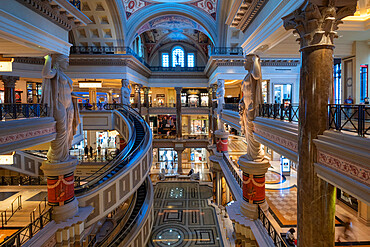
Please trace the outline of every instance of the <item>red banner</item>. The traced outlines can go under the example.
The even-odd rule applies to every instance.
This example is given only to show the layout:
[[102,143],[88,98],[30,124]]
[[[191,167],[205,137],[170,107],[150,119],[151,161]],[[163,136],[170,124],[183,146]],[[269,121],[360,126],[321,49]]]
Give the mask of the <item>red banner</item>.
[[264,202],[265,200],[265,175],[252,175],[245,173],[243,173],[243,199],[248,202],[252,204],[260,204]]
[[49,205],[56,206],[60,206],[68,203],[73,200],[74,196],[74,177],[73,172],[72,174],[57,176],[59,177],[53,176],[47,177],[48,199]]

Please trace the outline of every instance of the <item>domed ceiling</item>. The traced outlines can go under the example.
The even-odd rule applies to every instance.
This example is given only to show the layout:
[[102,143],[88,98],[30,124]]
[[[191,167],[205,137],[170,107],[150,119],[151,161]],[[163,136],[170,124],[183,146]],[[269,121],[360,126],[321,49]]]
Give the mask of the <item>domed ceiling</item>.
[[123,0],[124,7],[126,15],[127,20],[134,14],[147,6],[152,5],[157,5],[165,3],[173,3],[190,5],[200,9],[209,15],[216,21],[217,0],[189,0],[191,1],[185,0],[155,0],[157,1],[149,0]]

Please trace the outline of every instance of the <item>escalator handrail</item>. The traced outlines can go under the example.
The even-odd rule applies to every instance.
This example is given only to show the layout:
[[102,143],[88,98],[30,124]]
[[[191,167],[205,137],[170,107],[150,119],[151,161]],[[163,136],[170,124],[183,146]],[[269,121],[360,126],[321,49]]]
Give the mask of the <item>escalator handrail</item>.
[[[116,243],[114,242],[118,240],[119,240],[120,236],[122,236],[126,234],[127,232],[131,230],[133,225],[136,224],[139,216],[143,215],[143,210],[148,207],[144,207],[145,205],[149,205],[150,197],[151,196],[148,196],[150,185],[148,179],[145,182],[146,190],[145,188],[146,194],[146,196],[144,202],[143,202],[141,207],[139,211],[132,222],[131,221],[130,225],[124,228],[125,229],[123,233],[119,233],[116,237],[108,246],[113,246],[112,244]],[[126,236],[127,238],[127,235]]]
[[[89,189],[92,185],[96,184],[96,182],[90,182],[93,181],[98,181],[103,177],[104,177],[108,174],[118,165],[116,159],[116,164],[112,164],[112,167],[110,168],[100,175],[87,183],[81,186],[80,185],[80,189],[75,188],[75,194],[80,194],[84,192]],[[130,111],[128,112],[134,113],[130,116],[136,117],[136,120],[138,120],[142,126],[144,130],[144,133],[149,133],[148,131],[148,127],[141,115],[135,110],[130,107],[121,107],[120,112],[124,109]],[[144,137],[133,151],[132,149],[121,162],[125,162],[125,161],[129,162],[130,160],[137,152],[142,146],[143,143],[148,141],[150,135],[144,135]],[[115,105],[117,110],[117,105]]]
[[[80,185],[75,186],[75,189],[78,189],[86,187],[85,185],[89,183],[94,180],[100,175],[105,174],[109,172],[116,167],[113,165],[116,163],[118,159],[124,160],[130,153],[130,151],[133,146],[135,142],[136,136],[136,132],[134,131],[130,138],[130,139],[128,143],[124,149],[112,160],[103,166],[93,174],[89,176],[84,178],[85,179],[78,181],[81,182],[88,181],[86,184]],[[134,125],[132,121],[128,123],[130,124],[132,129],[134,129]],[[104,168],[109,167],[109,169],[105,170],[101,173],[101,172]],[[131,117],[128,113],[127,116],[131,120],[132,115]],[[116,111],[120,114],[123,115],[121,111]],[[98,176],[95,174],[98,174],[99,172]]]

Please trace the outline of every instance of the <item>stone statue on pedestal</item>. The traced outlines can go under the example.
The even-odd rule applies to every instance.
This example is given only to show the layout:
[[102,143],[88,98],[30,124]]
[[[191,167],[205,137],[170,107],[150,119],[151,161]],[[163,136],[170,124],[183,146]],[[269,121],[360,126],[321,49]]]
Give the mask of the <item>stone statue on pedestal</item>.
[[72,93],[73,90],[72,81],[64,72],[67,68],[69,64],[69,58],[64,55],[54,55],[53,57],[54,63],[52,67],[52,58],[48,54],[45,58],[45,64],[42,72],[43,82],[41,103],[48,105],[48,116],[54,117],[56,124],[56,138],[51,143],[47,156],[49,163],[55,163],[64,162],[70,160],[69,149],[71,148],[73,137],[76,133],[77,127],[80,122],[79,112],[77,104],[77,98]]
[[225,103],[224,99],[225,91],[224,84],[224,80],[220,79],[219,79],[217,83],[217,89],[216,93],[217,101],[217,112],[218,126],[218,130],[219,130],[223,131],[224,129],[223,125],[221,121],[221,115],[223,108],[224,103]]
[[123,79],[122,82],[121,94],[122,100],[122,104],[130,106],[130,102],[131,88],[129,81],[130,80],[127,80]]
[[241,119],[242,129],[246,138],[247,144],[247,153],[245,158],[252,161],[258,161],[262,160],[264,156],[264,152],[261,148],[261,144],[254,139],[254,124],[253,122],[258,113],[259,105],[263,103],[262,96],[262,80],[261,65],[259,56],[252,54],[246,56],[245,70],[248,70],[248,74],[244,79],[241,86],[241,90],[243,94],[243,96],[240,102],[240,113]]

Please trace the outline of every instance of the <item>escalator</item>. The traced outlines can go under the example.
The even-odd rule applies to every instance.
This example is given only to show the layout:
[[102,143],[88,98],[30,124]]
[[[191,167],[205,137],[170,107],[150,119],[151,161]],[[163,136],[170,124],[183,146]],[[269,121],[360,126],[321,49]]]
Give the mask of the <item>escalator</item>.
[[76,197],[102,184],[120,172],[124,168],[126,167],[131,160],[135,158],[136,154],[140,151],[145,139],[145,133],[149,131],[147,125],[140,115],[140,114],[131,108],[125,107],[118,110],[121,114],[125,116],[130,120],[132,124],[133,134],[124,150],[114,159],[110,162],[105,165],[94,174],[88,177],[83,180],[78,181],[75,185],[75,191]]

